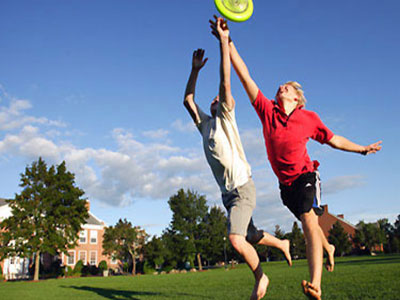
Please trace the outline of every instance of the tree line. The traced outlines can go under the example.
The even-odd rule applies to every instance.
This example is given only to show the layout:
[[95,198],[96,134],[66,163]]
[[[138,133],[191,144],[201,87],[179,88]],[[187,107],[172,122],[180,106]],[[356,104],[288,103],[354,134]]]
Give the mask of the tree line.
[[[123,262],[125,270],[134,274],[138,272],[147,273],[158,271],[168,272],[174,269],[199,269],[241,260],[240,256],[236,254],[227,239],[227,218],[224,210],[217,206],[208,207],[206,198],[195,191],[181,189],[169,198],[168,203],[172,213],[172,220],[159,237],[154,236],[150,239],[144,230],[125,219],[118,221],[115,225],[106,227],[103,239],[103,254]],[[40,254],[47,253],[55,256],[63,253],[68,254],[68,250],[77,246],[78,236],[88,216],[84,191],[76,186],[73,174],[67,170],[64,162],[57,166],[47,166],[43,159],[40,158],[29,166],[21,176],[20,186],[23,190],[12,199],[6,200],[11,209],[12,215],[0,223],[0,259],[16,256],[29,258],[33,261],[34,280],[39,280]],[[384,253],[400,253],[400,214],[394,224],[390,224],[388,219],[381,219],[374,223],[359,222],[354,236],[348,235],[338,221],[329,231],[329,242],[336,247],[335,255],[363,254],[383,250],[376,246],[382,245]],[[303,234],[298,224],[294,221],[291,232],[286,233],[276,224],[274,235],[278,238],[291,240],[291,253],[294,259],[306,258],[306,254]],[[270,247],[256,246],[261,261],[284,259],[280,251]]]

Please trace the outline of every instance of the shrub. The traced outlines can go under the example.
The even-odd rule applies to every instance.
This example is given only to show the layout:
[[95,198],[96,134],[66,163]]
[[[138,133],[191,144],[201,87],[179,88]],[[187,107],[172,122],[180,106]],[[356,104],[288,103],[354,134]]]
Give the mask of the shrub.
[[100,272],[106,271],[108,269],[107,262],[103,260],[99,263],[99,264],[98,268],[102,271]]
[[129,264],[130,263],[127,262],[123,263],[123,272],[129,272]]
[[68,266],[67,268],[67,272],[66,270],[65,276],[72,276],[74,273],[72,267]]
[[78,260],[78,261],[75,266],[73,271],[74,275],[81,276],[82,274],[82,270],[84,266],[83,262],[82,260]]
[[151,264],[147,261],[146,261],[143,266],[143,273],[146,274],[152,274],[156,271]]

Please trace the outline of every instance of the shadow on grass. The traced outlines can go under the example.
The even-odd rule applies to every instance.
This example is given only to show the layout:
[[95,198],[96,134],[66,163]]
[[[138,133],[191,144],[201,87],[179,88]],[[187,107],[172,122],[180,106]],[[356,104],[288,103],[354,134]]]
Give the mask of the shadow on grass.
[[375,258],[369,257],[365,259],[356,259],[352,260],[340,261],[335,262],[336,265],[345,264],[359,265],[370,264],[385,264],[400,263],[400,256],[395,256],[391,257],[384,257],[386,258],[378,257]]
[[[161,294],[163,293],[155,292],[137,291],[125,290],[109,289],[96,287],[84,286],[63,286],[63,288],[67,288],[85,291],[95,293],[100,296],[108,299],[119,300],[140,300],[139,296],[162,296],[166,298],[169,296]],[[176,296],[180,296],[184,297],[185,296],[197,297],[206,298],[203,296],[194,295],[183,293],[176,293],[175,297]],[[169,294],[173,297],[174,295]]]

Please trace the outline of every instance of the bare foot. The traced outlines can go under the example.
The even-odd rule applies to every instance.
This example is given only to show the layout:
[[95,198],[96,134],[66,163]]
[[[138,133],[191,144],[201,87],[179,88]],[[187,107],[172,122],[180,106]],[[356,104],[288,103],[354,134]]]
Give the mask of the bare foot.
[[283,254],[284,252],[285,258],[289,266],[292,266],[292,261],[290,251],[290,241],[288,240],[283,240],[284,245],[282,250]]
[[308,282],[304,280],[303,280],[301,284],[303,289],[303,292],[309,299],[314,300],[321,300],[321,290],[315,287],[315,286]]
[[328,272],[332,272],[334,269],[334,258],[335,246],[331,244],[330,243],[329,248],[327,251],[328,257],[326,258],[325,267],[326,268]]
[[261,280],[256,281],[250,300],[259,300],[263,298],[265,296],[267,288],[269,284],[269,280],[267,276],[264,273],[260,279]]

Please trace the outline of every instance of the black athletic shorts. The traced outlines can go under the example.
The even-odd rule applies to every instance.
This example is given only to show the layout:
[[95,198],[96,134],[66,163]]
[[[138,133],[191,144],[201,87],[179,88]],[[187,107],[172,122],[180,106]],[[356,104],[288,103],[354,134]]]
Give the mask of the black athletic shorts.
[[313,208],[315,213],[319,216],[323,214],[324,210],[320,205],[321,194],[320,189],[320,182],[319,171],[305,173],[300,176],[289,186],[280,183],[279,185],[281,194],[281,198],[284,205],[288,207],[291,212],[300,220],[300,216],[304,213],[308,212]]

